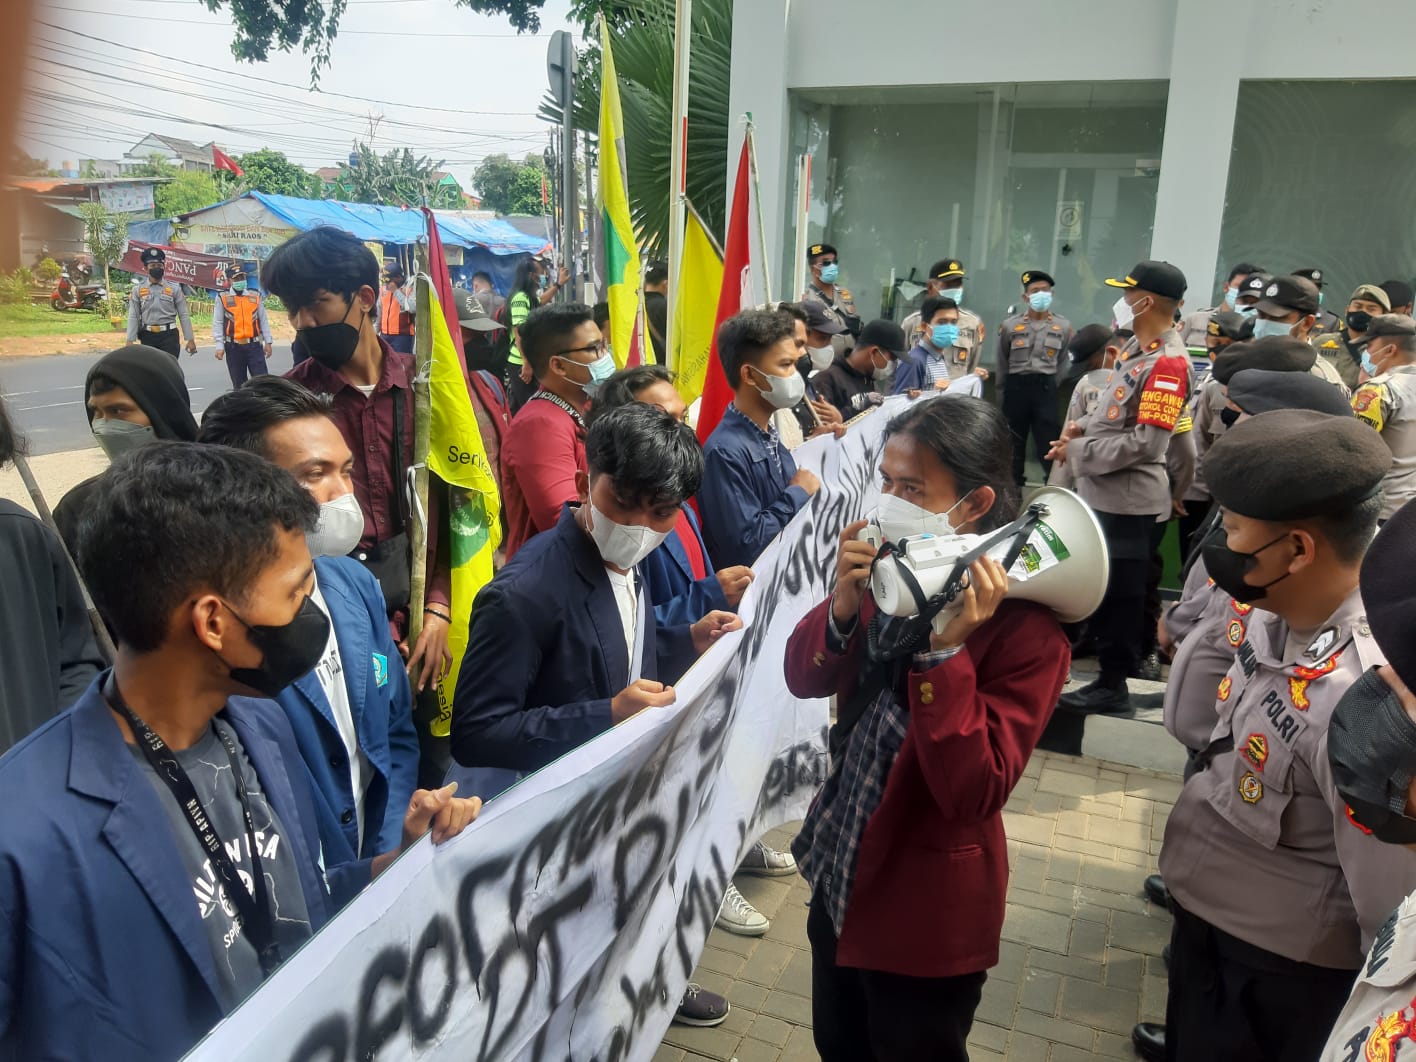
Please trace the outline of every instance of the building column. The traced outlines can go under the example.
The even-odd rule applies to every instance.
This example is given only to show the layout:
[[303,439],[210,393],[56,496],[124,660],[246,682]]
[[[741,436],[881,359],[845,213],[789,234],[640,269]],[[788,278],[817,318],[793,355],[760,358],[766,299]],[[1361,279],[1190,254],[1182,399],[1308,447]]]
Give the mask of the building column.
[[1189,285],[1185,304],[1191,309],[1212,305],[1241,67],[1247,34],[1235,31],[1235,22],[1246,20],[1252,0],[1175,0],[1175,21],[1166,116],[1151,256],[1172,262],[1185,273]]

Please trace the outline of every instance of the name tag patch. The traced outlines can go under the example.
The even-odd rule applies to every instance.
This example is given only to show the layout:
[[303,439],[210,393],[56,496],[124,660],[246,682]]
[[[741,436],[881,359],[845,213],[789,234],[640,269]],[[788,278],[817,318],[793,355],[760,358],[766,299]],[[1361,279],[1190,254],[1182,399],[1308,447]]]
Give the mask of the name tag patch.
[[387,683],[389,678],[388,658],[385,655],[377,653],[371,653],[372,664],[377,687],[383,688]]

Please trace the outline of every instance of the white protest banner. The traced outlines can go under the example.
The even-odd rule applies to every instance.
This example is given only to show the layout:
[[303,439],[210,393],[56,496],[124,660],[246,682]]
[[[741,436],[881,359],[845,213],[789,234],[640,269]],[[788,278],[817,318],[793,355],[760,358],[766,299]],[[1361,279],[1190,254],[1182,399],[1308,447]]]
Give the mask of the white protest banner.
[[817,439],[797,451],[799,462],[818,473],[824,487],[759,559],[757,577],[741,609],[746,628],[715,645],[678,684],[675,707],[645,711],[518,784],[491,803],[464,834],[436,850],[426,841],[401,858],[193,1050],[189,1059],[333,1062],[409,1059],[650,1060],[681,998],[739,857],[765,830],[801,816],[825,777],[826,702],[795,699],[786,688],[783,670],[786,641],[802,616],[829,593],[841,527],[872,509],[882,431],[896,402],[854,424],[843,440]]

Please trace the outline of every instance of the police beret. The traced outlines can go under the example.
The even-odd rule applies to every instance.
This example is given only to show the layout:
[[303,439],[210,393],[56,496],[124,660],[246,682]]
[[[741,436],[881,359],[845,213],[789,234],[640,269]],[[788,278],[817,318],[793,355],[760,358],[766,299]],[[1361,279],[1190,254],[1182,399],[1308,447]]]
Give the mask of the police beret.
[[1407,337],[1416,336],[1416,320],[1409,316],[1400,314],[1384,314],[1374,316],[1366,332],[1367,340],[1384,336],[1396,336]]
[[1035,282],[1045,282],[1049,285],[1055,287],[1056,283],[1053,277],[1045,271],[1039,270],[1030,270],[1021,274],[1022,286],[1025,288]]
[[160,262],[164,262],[166,257],[165,252],[162,248],[156,247],[149,247],[143,249],[140,255],[141,262],[145,264],[155,261]]
[[1237,371],[1227,384],[1229,401],[1245,413],[1255,415],[1281,409],[1300,409],[1342,417],[1351,417],[1353,413],[1349,401],[1338,388],[1328,381],[1310,373],[1280,371],[1250,368]]
[[929,279],[943,279],[962,278],[966,276],[966,272],[962,263],[954,259],[945,259],[937,262],[932,265],[929,272]]
[[1289,372],[1308,372],[1316,362],[1317,352],[1310,346],[1301,340],[1288,336],[1277,336],[1233,344],[1215,357],[1212,373],[1219,383],[1228,384],[1232,376],[1240,370],[1253,368]]
[[1206,331],[1211,336],[1228,338],[1235,341],[1240,341],[1252,338],[1254,318],[1231,311],[1219,311],[1212,315]]
[[1210,448],[1203,461],[1203,478],[1217,504],[1238,515],[1266,521],[1285,522],[1341,513],[1376,494],[1392,462],[1392,452],[1372,428],[1352,417],[1338,417],[1295,408],[1263,413],[1243,421],[1226,431]]
[[1113,334],[1112,328],[1102,324],[1090,324],[1076,330],[1068,346],[1068,354],[1072,361],[1079,363],[1087,361],[1102,350]]
[[1171,263],[1153,260],[1139,262],[1123,279],[1106,279],[1107,286],[1144,291],[1164,298],[1181,299],[1187,288],[1187,281],[1182,271]]
[[835,247],[826,243],[817,243],[809,246],[807,254],[807,259],[808,263],[813,262],[817,257],[828,254],[834,255],[838,257],[838,253]]
[[1409,688],[1416,689],[1416,597],[1410,593],[1410,577],[1414,574],[1411,544],[1416,533],[1416,504],[1407,504],[1398,510],[1384,525],[1368,547],[1360,570],[1360,590],[1372,635],[1390,666]]

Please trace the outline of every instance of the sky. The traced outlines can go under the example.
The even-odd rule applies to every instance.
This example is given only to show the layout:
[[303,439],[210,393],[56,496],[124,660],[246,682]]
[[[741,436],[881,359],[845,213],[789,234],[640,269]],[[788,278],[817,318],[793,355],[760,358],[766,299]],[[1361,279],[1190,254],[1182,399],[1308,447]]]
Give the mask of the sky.
[[47,0],[36,7],[19,146],[57,168],[63,160],[117,159],[149,132],[171,134],[203,145],[212,140],[229,155],[269,146],[310,169],[340,163],[355,139],[368,140],[372,116],[379,116],[372,145],[381,153],[404,146],[439,161],[470,191],[472,171],[486,154],[506,153],[515,158],[545,150],[549,126],[535,115],[547,87],[545,58],[552,31],[577,28],[566,21],[568,0],[545,0],[539,35],[517,35],[504,16],[479,16],[446,0],[350,0],[318,91],[310,91],[312,60],[301,52],[273,53],[265,63],[240,63],[231,56],[232,24],[226,9],[213,14],[198,0]]

